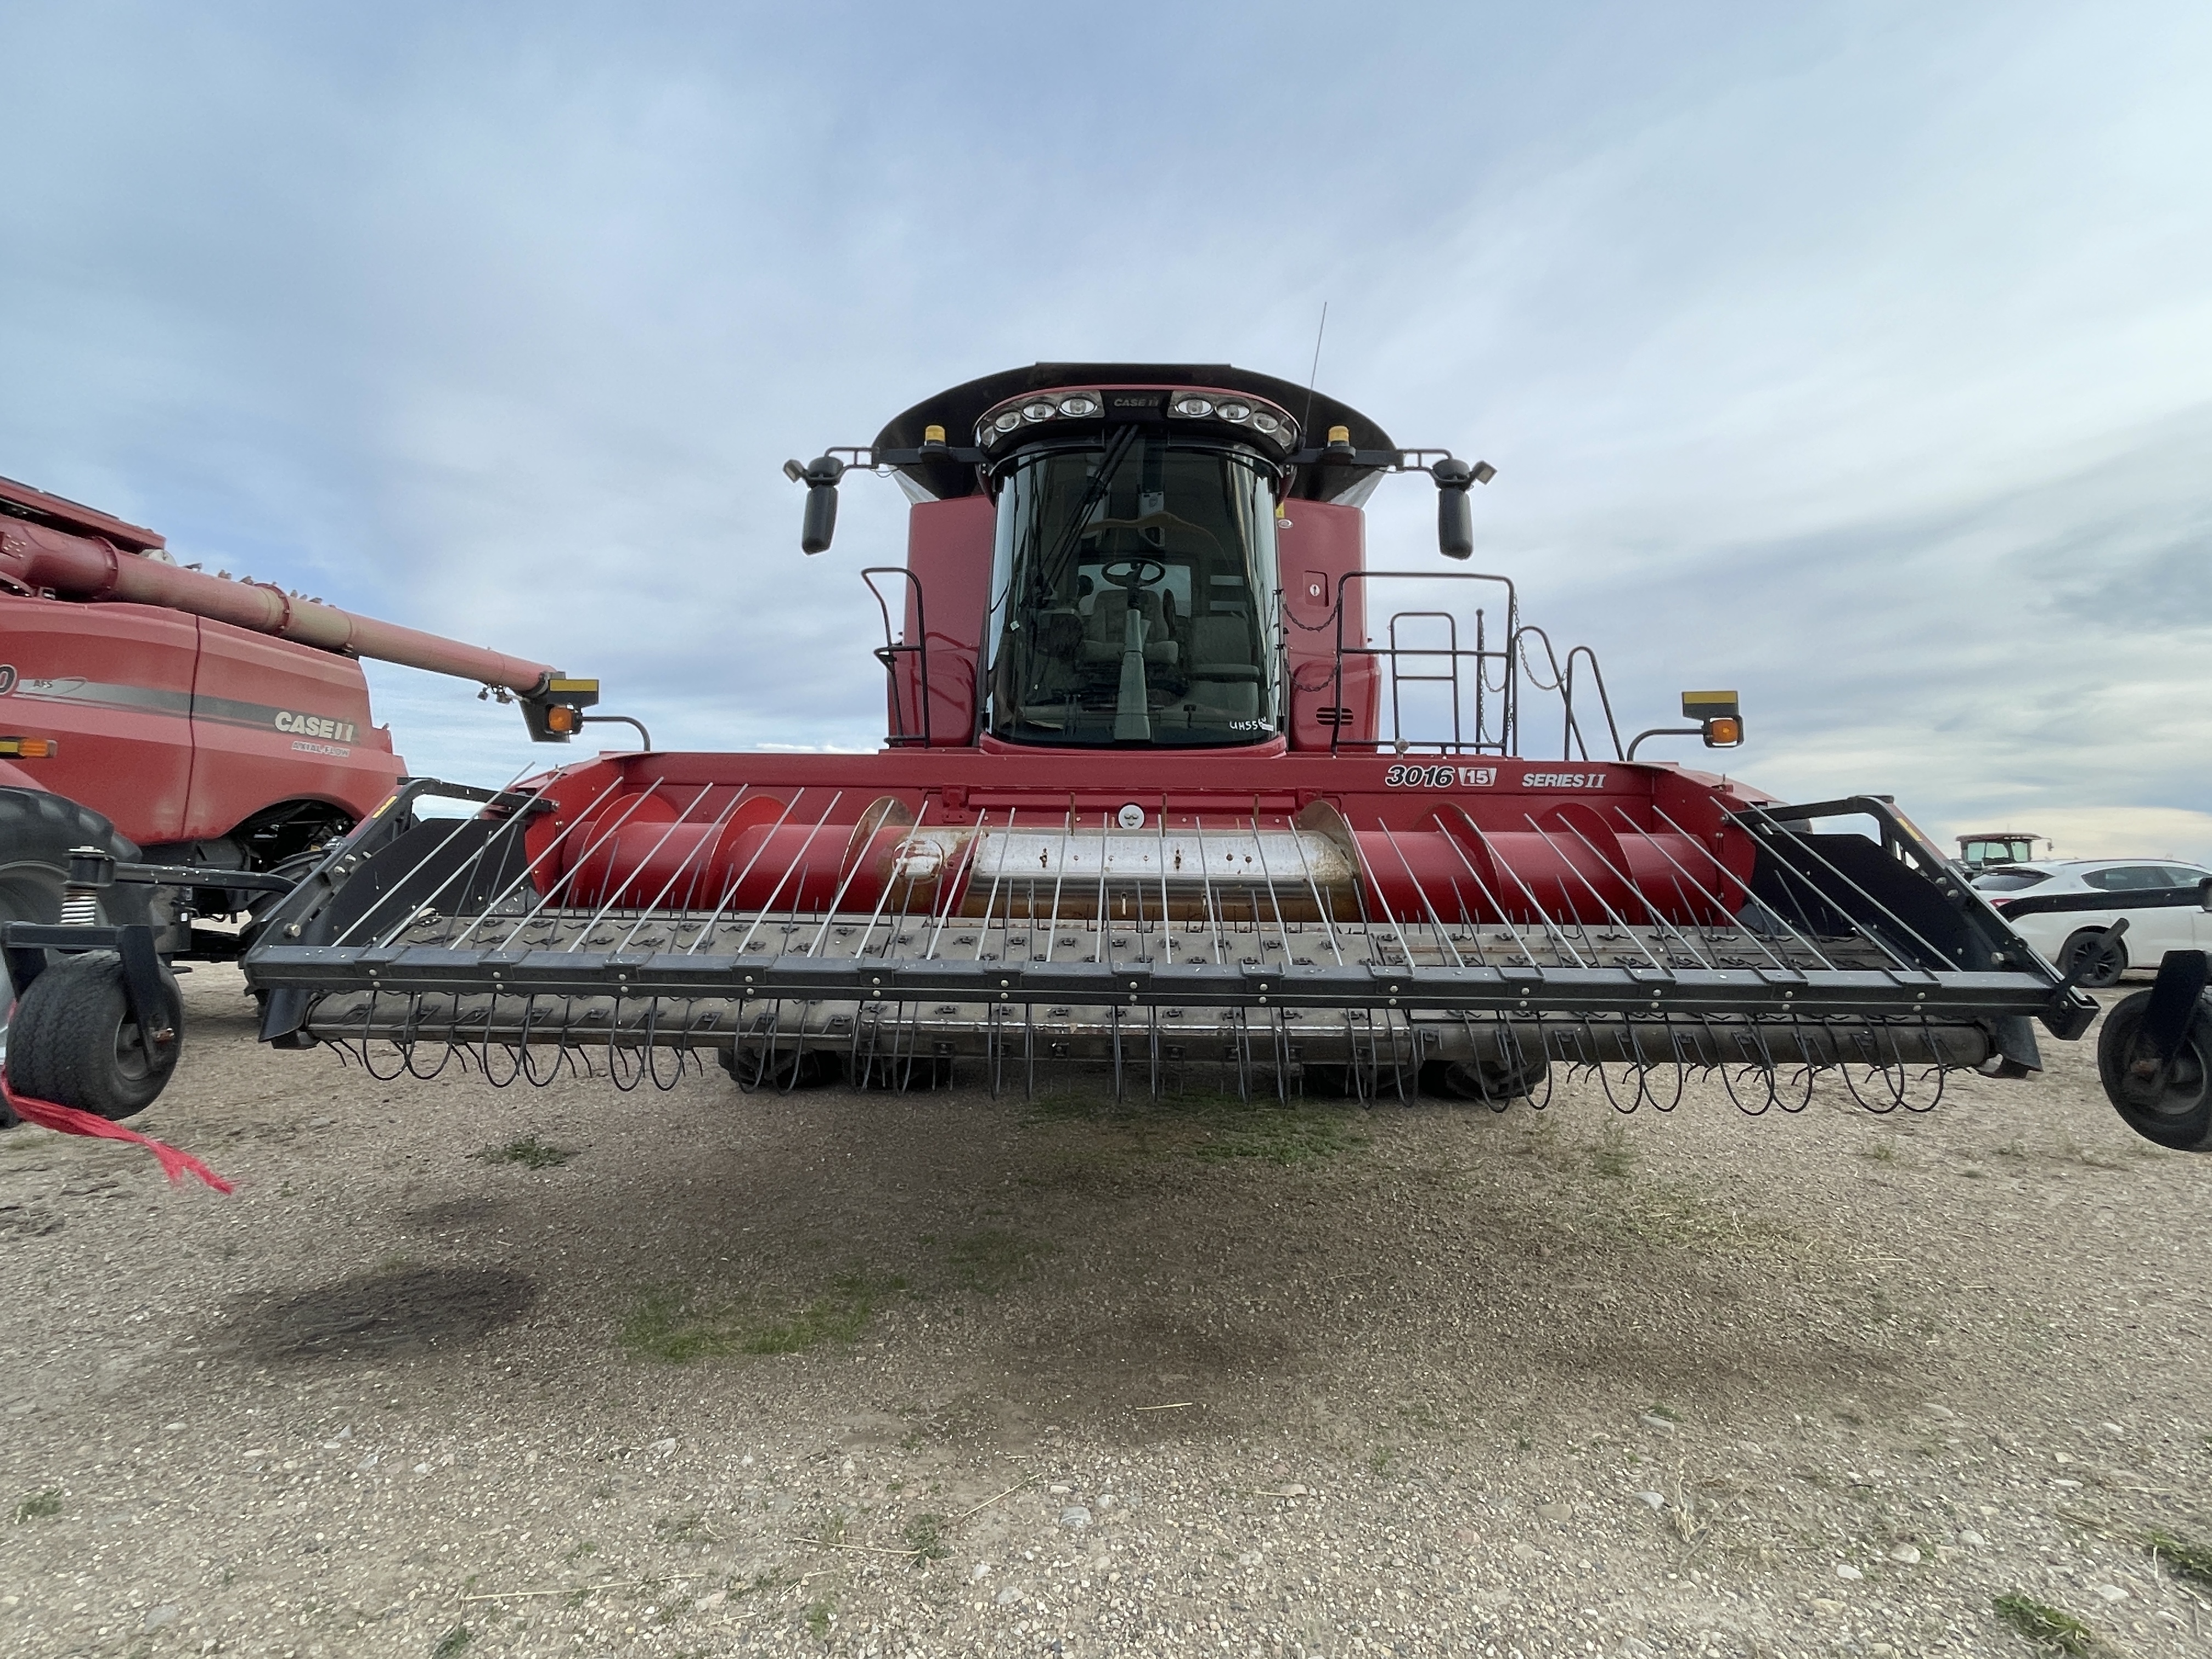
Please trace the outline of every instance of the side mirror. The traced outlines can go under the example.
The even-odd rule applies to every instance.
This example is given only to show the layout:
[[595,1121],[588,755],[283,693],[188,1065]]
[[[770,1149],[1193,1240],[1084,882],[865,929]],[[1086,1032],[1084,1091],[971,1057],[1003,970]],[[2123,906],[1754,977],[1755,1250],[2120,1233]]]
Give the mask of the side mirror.
[[1449,456],[1431,465],[1431,471],[1438,489],[1438,543],[1440,551],[1447,557],[1462,560],[1471,557],[1474,544],[1473,516],[1468,494],[1470,484],[1488,483],[1497,471],[1486,462],[1468,463]]
[[837,507],[836,487],[846,468],[845,464],[827,454],[802,467],[796,460],[787,461],[783,469],[787,476],[806,485],[808,492],[803,518],[801,541],[802,551],[810,556],[829,550],[834,536]]
[[2212,878],[2204,878],[2198,884],[2198,893],[2200,908],[2206,912],[2212,913]]

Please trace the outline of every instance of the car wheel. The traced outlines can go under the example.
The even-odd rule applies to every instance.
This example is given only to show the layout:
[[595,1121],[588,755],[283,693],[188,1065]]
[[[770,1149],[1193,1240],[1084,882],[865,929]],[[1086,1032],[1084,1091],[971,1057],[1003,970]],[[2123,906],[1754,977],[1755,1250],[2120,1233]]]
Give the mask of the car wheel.
[[2124,940],[2112,939],[2104,929],[2084,929],[2069,937],[2062,948],[2057,963],[2063,975],[2075,978],[2075,982],[2087,989],[2108,988],[2118,982],[2129,964]]

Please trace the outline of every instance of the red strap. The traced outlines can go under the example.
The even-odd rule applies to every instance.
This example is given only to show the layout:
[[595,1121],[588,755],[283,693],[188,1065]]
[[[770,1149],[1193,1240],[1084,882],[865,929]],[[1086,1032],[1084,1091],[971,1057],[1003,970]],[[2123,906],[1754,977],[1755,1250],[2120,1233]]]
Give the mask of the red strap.
[[15,1093],[7,1083],[4,1065],[0,1065],[0,1097],[18,1117],[58,1133],[135,1143],[149,1150],[159,1161],[167,1177],[173,1184],[187,1172],[221,1194],[232,1194],[234,1187],[194,1157],[165,1143],[92,1113]]

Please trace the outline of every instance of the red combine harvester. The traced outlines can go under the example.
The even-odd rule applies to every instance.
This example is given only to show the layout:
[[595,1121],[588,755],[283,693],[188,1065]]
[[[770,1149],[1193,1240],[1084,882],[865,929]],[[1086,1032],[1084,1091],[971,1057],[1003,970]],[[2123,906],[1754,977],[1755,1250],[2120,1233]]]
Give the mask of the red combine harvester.
[[[1671,1104],[1686,1073],[1717,1075],[1747,1109],[1802,1106],[1819,1075],[1836,1074],[1876,1109],[1929,1104],[1951,1070],[2018,1078],[2039,1066],[2033,1024],[2078,1038],[2098,1008],[2022,943],[1885,797],[1786,805],[1741,785],[1624,750],[1587,649],[1558,659],[1500,576],[1370,569],[1361,504],[1388,474],[1425,471],[1438,489],[1440,550],[1464,560],[1474,546],[1468,489],[1493,474],[1439,450],[1402,450],[1357,410],[1273,378],[1220,367],[1058,363],[990,376],[935,396],[893,420],[874,442],[785,469],[808,489],[802,547],[830,546],[841,477],[854,466],[893,474],[912,500],[907,562],[862,572],[884,611],[890,732],[875,755],[665,753],[611,756],[549,773],[463,822],[411,822],[417,782],[277,905],[244,963],[276,1045],[343,1044],[371,1064],[422,1069],[459,1054],[495,1085],[605,1064],[619,1086],[672,1085],[690,1055],[711,1051],[745,1085],[938,1084],[966,1064],[994,1086],[1064,1063],[1111,1067],[1117,1088],[1221,1067],[1243,1089],[1540,1098],[1562,1069],[1599,1079],[1619,1103]],[[2114,1099],[2142,1133],[2191,1148],[2212,1136],[2203,1064],[2212,1023],[2187,999],[2127,1016]],[[1711,744],[1741,738],[1733,693],[1690,693],[1683,708]],[[1521,742],[1540,714],[1558,719],[1559,758],[1527,758]],[[1872,836],[1815,829],[1841,817],[1869,821]],[[1431,592],[1382,615],[1409,578]]]
[[276,586],[176,566],[159,535],[70,501],[0,478],[0,924],[5,924],[7,1077],[16,1092],[118,1117],[150,1104],[175,1066],[181,1040],[176,988],[164,962],[239,955],[242,935],[194,920],[246,915],[266,905],[392,794],[404,770],[386,729],[374,726],[358,657],[371,657],[477,681],[521,703],[533,736],[565,742],[596,696],[596,682],[565,681],[554,668],[340,611]]

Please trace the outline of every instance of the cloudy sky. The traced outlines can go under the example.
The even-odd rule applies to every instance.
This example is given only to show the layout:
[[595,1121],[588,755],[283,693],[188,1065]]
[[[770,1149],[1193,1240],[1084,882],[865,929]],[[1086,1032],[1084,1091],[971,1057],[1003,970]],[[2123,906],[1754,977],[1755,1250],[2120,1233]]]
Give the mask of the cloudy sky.
[[[0,178],[11,222],[0,274],[0,471],[161,529],[178,554],[592,674],[666,746],[870,745],[882,726],[874,612],[854,571],[896,556],[903,502],[889,483],[851,481],[835,551],[803,560],[783,459],[871,437],[885,417],[942,386],[1039,358],[1226,361],[1304,380],[1326,301],[1321,382],[1408,443],[1447,445],[1501,469],[1477,501],[1480,564],[1517,577],[1531,617],[1600,650],[1625,725],[1665,723],[1681,687],[1739,687],[1753,739],[1730,765],[1787,797],[1892,792],[1931,830],[2021,826],[2077,853],[2212,854],[2212,9],[2199,3],[1761,5],[881,7],[15,4],[0,8],[9,86]],[[495,782],[530,760],[515,718],[449,681],[377,669],[378,702],[416,769]],[[1432,491],[1407,480],[1377,495],[1370,544],[1395,564],[1433,560]]]

